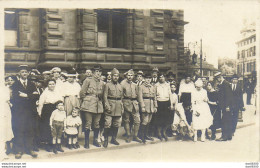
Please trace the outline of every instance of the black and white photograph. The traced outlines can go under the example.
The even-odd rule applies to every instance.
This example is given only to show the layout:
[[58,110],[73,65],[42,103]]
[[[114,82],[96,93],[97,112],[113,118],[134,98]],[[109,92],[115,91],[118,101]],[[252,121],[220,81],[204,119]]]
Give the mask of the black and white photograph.
[[258,82],[260,53],[259,52],[259,13],[260,1],[183,1],[144,1],[121,2],[117,1],[74,1],[20,1],[2,1],[1,14],[1,97],[1,145],[0,156],[2,163],[51,162],[110,162],[114,163],[125,162],[185,162],[243,162],[240,166],[256,168],[259,162],[259,86]]

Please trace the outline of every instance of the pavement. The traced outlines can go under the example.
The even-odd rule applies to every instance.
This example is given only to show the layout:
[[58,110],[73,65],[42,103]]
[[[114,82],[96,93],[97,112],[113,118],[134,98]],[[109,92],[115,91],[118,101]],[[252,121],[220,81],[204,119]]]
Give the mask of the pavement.
[[[61,158],[75,155],[79,154],[90,153],[88,154],[104,151],[113,151],[119,149],[124,149],[137,147],[148,146],[152,144],[156,144],[163,143],[158,139],[156,137],[154,141],[147,141],[146,145],[133,141],[130,143],[126,143],[124,137],[121,135],[125,132],[123,128],[124,127],[120,127],[118,135],[118,139],[117,139],[120,144],[119,146],[114,145],[109,143],[108,147],[107,148],[99,147],[99,148],[92,145],[92,140],[93,132],[91,132],[90,137],[90,149],[86,149],[82,146],[84,146],[84,134],[80,132],[79,139],[79,143],[81,147],[79,149],[75,149],[71,150],[63,146],[63,148],[65,152],[61,153],[55,154],[51,152],[46,152],[45,150],[41,149],[38,153],[38,158],[36,159],[32,159],[31,156],[24,154],[21,160],[17,160],[15,159],[13,154],[9,154],[7,159],[3,160],[7,162],[11,161],[15,162],[15,161],[19,162],[24,160],[28,160],[31,162],[37,161],[39,159],[47,159],[51,161],[52,159],[60,157]],[[245,128],[254,125],[256,125],[259,130],[258,124],[259,126],[259,114],[256,110],[255,105],[245,105],[246,111],[243,112],[243,122],[238,122],[237,129]],[[174,137],[169,139],[169,141],[173,142],[177,141]],[[220,137],[220,131],[221,133],[220,129],[217,134],[217,137]],[[254,100],[251,101],[254,102]],[[186,143],[186,141],[183,142]],[[109,139],[110,140],[111,136]],[[164,142],[167,143],[169,142]]]

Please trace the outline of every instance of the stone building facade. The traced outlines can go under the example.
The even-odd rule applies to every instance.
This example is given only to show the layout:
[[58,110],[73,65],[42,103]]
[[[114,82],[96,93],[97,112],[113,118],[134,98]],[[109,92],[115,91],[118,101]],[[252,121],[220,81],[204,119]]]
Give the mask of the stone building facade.
[[22,64],[26,64],[32,67],[37,68],[41,71],[49,69],[56,66],[66,69],[73,67],[80,68],[92,67],[97,64],[101,65],[106,70],[111,70],[114,66],[121,70],[126,70],[130,68],[137,70],[149,71],[154,67],[158,67],[161,71],[166,71],[170,69],[178,74],[178,66],[183,67],[184,45],[184,25],[188,23],[183,20],[184,12],[181,10],[167,10],[151,9],[147,10],[127,9],[40,9],[5,9],[5,69],[7,73],[12,72],[17,65]]

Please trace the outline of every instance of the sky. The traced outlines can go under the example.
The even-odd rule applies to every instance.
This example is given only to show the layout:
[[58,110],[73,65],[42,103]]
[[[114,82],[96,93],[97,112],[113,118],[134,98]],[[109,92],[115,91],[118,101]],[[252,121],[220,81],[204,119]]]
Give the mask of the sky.
[[196,40],[200,45],[200,39],[202,39],[202,43],[203,53],[206,53],[207,61],[213,64],[216,68],[218,58],[226,57],[235,59],[237,54],[237,46],[235,43],[241,39],[240,31],[243,27],[243,21],[247,18],[248,22],[255,21],[259,15],[259,7],[255,1],[238,1],[235,3],[231,1],[216,1],[212,2],[207,1],[189,6],[184,7],[184,20],[189,22],[189,24],[185,25],[185,43],[186,45],[190,42],[194,43]]

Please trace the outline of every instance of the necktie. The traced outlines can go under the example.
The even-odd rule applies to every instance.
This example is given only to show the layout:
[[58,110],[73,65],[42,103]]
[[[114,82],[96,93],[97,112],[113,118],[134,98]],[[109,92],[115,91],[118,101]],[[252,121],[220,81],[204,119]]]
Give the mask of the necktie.
[[26,87],[26,82],[24,80],[23,85],[25,89]]

